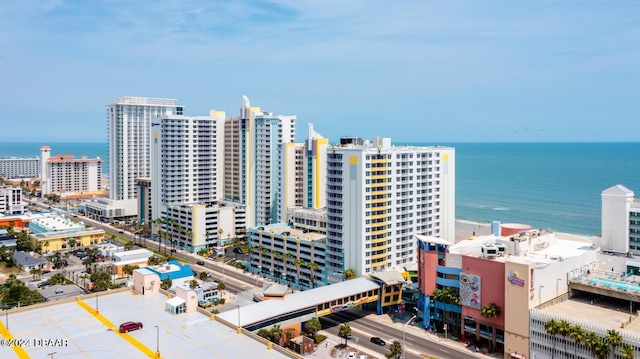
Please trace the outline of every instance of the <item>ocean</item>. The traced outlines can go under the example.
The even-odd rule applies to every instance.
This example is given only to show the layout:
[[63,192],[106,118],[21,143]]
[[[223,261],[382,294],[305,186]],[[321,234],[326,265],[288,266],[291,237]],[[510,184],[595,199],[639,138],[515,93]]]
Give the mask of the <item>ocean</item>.
[[[640,143],[437,143],[456,148],[456,218],[478,222],[499,221],[503,223],[515,222],[528,224],[536,228],[545,228],[557,231],[594,236],[601,232],[601,192],[610,186],[621,184],[640,193]],[[0,143],[0,157],[38,157],[40,145],[49,145],[53,154],[69,153],[77,156],[86,155],[90,158],[99,157],[103,159],[103,170],[108,176],[108,148],[106,143]],[[406,143],[411,145],[428,146],[435,143]]]

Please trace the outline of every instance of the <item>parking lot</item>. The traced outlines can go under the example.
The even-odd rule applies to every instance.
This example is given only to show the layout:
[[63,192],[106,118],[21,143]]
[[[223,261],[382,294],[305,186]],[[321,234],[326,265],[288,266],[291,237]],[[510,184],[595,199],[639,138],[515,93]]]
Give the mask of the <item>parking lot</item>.
[[[56,352],[54,357],[75,358],[148,358],[147,352],[155,352],[158,346],[163,358],[288,358],[276,350],[268,350],[265,345],[244,335],[237,334],[236,330],[197,312],[175,316],[164,311],[166,296],[159,294],[143,296],[127,290],[118,293],[92,295],[85,297],[81,305],[73,299],[64,303],[30,309],[9,315],[7,319],[10,332],[14,338],[28,340],[36,344],[38,339],[45,338],[59,340],[48,343],[52,345],[36,345],[23,348],[31,358],[48,358],[52,352]],[[122,335],[117,332],[120,324],[128,321],[143,322],[143,328]],[[0,358],[18,358],[17,354],[9,347],[0,347]],[[104,322],[84,307],[92,309],[98,308],[100,316],[105,318]],[[132,344],[124,335],[130,335],[139,345]]]

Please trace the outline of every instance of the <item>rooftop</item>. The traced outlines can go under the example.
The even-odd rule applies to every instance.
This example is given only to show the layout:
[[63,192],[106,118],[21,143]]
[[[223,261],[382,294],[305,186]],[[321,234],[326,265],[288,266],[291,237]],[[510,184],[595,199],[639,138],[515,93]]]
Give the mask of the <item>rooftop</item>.
[[[287,295],[283,300],[268,300],[234,309],[219,314],[220,317],[232,323],[237,323],[240,317],[242,327],[248,326],[257,322],[289,313],[316,306],[316,305],[340,298],[372,290],[379,289],[379,285],[372,281],[366,278],[358,278],[330,285],[312,289]],[[240,315],[237,314],[240,309]]]
[[[245,334],[237,334],[236,328],[230,327],[198,312],[194,312],[175,316],[163,310],[168,297],[160,294],[142,296],[127,290],[86,296],[81,300],[65,300],[51,304],[38,305],[25,308],[19,311],[11,311],[8,315],[9,328],[13,337],[26,340],[41,338],[64,340],[63,344],[54,348],[47,346],[28,346],[22,347],[30,358],[45,358],[54,350],[57,357],[74,358],[78,357],[96,359],[109,358],[148,359],[158,344],[162,358],[289,358],[277,350],[269,350],[265,344]],[[143,328],[126,334],[117,334],[117,328],[122,322],[133,321],[143,323]],[[94,309],[98,305],[100,315],[96,317]],[[0,329],[4,329],[4,319],[0,325]]]

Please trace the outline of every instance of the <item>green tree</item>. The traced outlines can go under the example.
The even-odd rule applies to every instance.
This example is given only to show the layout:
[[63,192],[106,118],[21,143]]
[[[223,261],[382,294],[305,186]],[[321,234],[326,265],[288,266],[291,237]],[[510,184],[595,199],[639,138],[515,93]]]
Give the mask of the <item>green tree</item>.
[[226,284],[225,286],[224,282],[219,282],[217,288],[221,293],[222,294],[223,294],[225,289],[226,289]]
[[353,268],[348,268],[341,274],[343,275],[343,279],[346,280],[354,279],[355,277],[355,272]]
[[53,285],[59,284],[61,285],[66,283],[66,279],[62,273],[57,273],[53,275],[53,276],[49,278],[48,282]]
[[10,308],[20,306],[24,306],[44,302],[44,299],[40,293],[36,290],[31,290],[21,281],[17,280],[13,280],[10,284],[9,288],[2,291],[2,297],[1,301],[5,306]]
[[501,314],[501,310],[499,306],[495,303],[493,303],[493,302],[489,304],[481,307],[480,312],[483,317],[492,318],[496,318],[500,316]]
[[571,325],[569,333],[569,337],[574,340],[576,345],[574,348],[574,357],[578,358],[577,357],[577,349],[578,345],[585,339],[586,332],[578,325]]
[[172,286],[172,282],[171,278],[167,277],[168,278],[163,279],[161,283],[161,289],[166,290],[167,290]]
[[154,266],[159,265],[162,261],[160,257],[154,255],[148,258],[148,265],[150,266]]
[[189,281],[189,286],[192,290],[198,287],[199,283],[198,284],[197,280],[193,279]]
[[559,322],[553,319],[549,319],[544,325],[544,327],[547,333],[548,334],[553,336],[553,342],[552,359],[554,358],[556,342],[556,335],[558,334],[559,330]]
[[284,347],[288,347],[289,345],[290,340],[294,338],[296,333],[296,330],[293,328],[286,328],[284,331],[285,342],[284,343]]
[[279,345],[280,345],[280,340],[284,334],[282,329],[278,323],[271,328],[271,337],[273,342]]
[[312,317],[311,319],[307,321],[306,326],[306,330],[311,334],[314,336],[316,335],[318,331],[322,329],[322,327],[320,322],[317,317]]
[[611,346],[612,350],[612,353],[615,357],[615,352],[617,347],[621,345],[623,339],[619,332],[613,329],[611,329],[607,331],[607,335],[605,336],[604,341]]
[[30,251],[34,248],[32,248],[32,244],[29,236],[26,232],[22,231],[20,231],[16,233],[17,238],[16,241],[16,251]]
[[139,267],[140,266],[127,264],[123,266],[122,270],[123,274],[126,274],[128,278],[129,277],[133,274],[134,271],[139,268]]
[[398,358],[402,353],[402,345],[399,341],[395,340],[391,343],[389,350],[391,351],[389,353],[385,355],[388,358]]
[[568,352],[567,351],[566,344],[567,346],[566,336],[569,335],[571,328],[571,324],[567,321],[563,319],[558,324],[558,334],[559,334],[563,337],[564,349],[564,353]]
[[205,282],[208,278],[208,273],[205,271],[203,271],[199,273],[199,279],[203,282]]
[[347,323],[345,323],[341,325],[339,329],[339,337],[343,338],[345,341],[345,345],[346,347],[348,343],[348,339],[350,336],[352,331],[350,327]]
[[598,340],[594,351],[597,358],[600,359],[605,359],[609,357],[610,351],[609,345],[606,341],[602,340]]
[[315,289],[315,272],[319,267],[320,266],[316,263],[312,261],[312,262],[307,263],[307,267],[309,268],[310,272],[310,277],[313,289],[314,287]]
[[630,345],[625,343],[624,345],[623,343],[620,349],[621,359],[635,359],[635,351],[634,347]]
[[271,331],[265,328],[262,328],[258,330],[257,335],[270,341],[271,341]]

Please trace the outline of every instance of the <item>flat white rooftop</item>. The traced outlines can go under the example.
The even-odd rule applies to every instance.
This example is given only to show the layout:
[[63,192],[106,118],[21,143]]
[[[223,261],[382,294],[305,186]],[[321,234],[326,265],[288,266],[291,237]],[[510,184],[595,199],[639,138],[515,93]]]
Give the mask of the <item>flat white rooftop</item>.
[[[162,358],[289,358],[276,350],[268,350],[266,345],[244,334],[237,334],[236,330],[197,312],[174,316],[164,311],[167,296],[160,294],[142,296],[129,291],[125,291],[112,294],[103,294],[86,298],[83,302],[94,309],[97,302],[100,314],[114,325],[108,326],[80,305],[75,300],[26,310],[8,314],[9,333],[15,338],[24,339],[44,338],[49,339],[61,339],[64,345],[52,346],[34,346],[22,347],[30,358],[48,358],[50,353],[55,352],[55,358],[70,358],[111,359],[116,358],[137,359],[150,358],[140,349],[115,332],[121,323],[129,321],[143,322],[143,329],[133,331],[128,334],[154,353],[158,342]],[[3,346],[0,350],[0,358],[19,358],[12,348]]]

